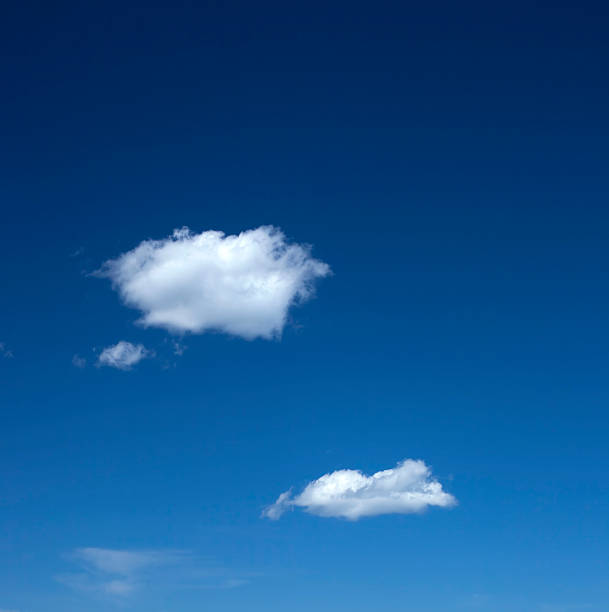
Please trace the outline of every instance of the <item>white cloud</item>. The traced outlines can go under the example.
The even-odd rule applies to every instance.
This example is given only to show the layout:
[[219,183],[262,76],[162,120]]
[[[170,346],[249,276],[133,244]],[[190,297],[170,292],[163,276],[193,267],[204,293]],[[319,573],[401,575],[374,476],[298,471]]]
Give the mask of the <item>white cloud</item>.
[[123,370],[129,370],[134,365],[143,359],[151,356],[151,352],[149,351],[141,344],[135,345],[129,342],[124,341],[120,341],[116,344],[105,348],[99,356],[97,365],[108,366]]
[[380,471],[368,476],[357,470],[345,469],[326,474],[308,484],[300,494],[292,496],[290,491],[282,493],[275,503],[263,510],[263,516],[276,520],[289,508],[300,507],[313,514],[326,517],[339,517],[356,520],[362,517],[393,513],[404,514],[420,512],[431,506],[449,507],[456,504],[456,498],[442,490],[442,485],[436,480],[432,478],[430,470],[423,461],[407,459],[397,464],[396,468]]
[[289,244],[280,230],[269,225],[234,235],[226,235],[218,230],[194,234],[187,228],[176,230],[167,239],[143,241],[135,248],[104,264],[96,275],[110,278],[126,305],[140,310],[143,314],[139,321],[143,325],[164,328],[175,333],[218,331],[249,339],[278,337],[285,326],[289,307],[311,296],[315,279],[331,274],[328,265],[311,257],[309,246]]
[[[0,342],[0,356],[7,358],[11,358],[14,356],[13,355],[12,351],[8,348],[4,342]],[[0,612],[2,612],[1,609]]]

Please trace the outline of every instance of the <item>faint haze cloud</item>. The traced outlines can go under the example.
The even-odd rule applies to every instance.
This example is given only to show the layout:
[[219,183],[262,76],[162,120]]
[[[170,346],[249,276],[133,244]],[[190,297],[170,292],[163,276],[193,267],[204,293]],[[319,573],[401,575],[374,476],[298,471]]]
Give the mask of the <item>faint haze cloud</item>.
[[172,344],[173,348],[173,351],[176,356],[180,356],[183,355],[187,347],[182,343],[179,342],[175,340],[173,340]]
[[69,557],[81,567],[82,571],[65,574],[57,577],[60,582],[76,590],[94,592],[117,597],[124,597],[130,595],[144,585],[153,569],[170,565],[179,561],[183,553],[168,551],[139,551],[119,550],[89,547],[76,549]]
[[207,231],[197,234],[185,227],[174,231],[172,235],[160,240],[145,240],[132,250],[104,263],[95,275],[110,279],[126,305],[142,312],[138,322],[147,327],[159,327],[178,334],[218,331],[250,340],[257,338],[278,338],[285,327],[289,308],[313,296],[315,280],[330,275],[329,265],[313,258],[308,245],[290,243],[279,229],[271,226],[263,226],[234,235],[227,235],[219,231]]
[[577,604],[569,603],[542,603],[539,607],[539,612],[574,612],[599,610],[598,606],[588,603],[581,603]]
[[406,514],[422,512],[430,506],[449,507],[456,504],[456,499],[450,494],[444,491],[441,484],[431,476],[430,468],[421,460],[405,459],[394,468],[380,471],[368,476],[357,470],[343,469],[326,474],[308,484],[300,494],[292,495],[291,490],[282,493],[275,502],[263,511],[263,516],[275,520],[279,518],[286,510],[297,507],[303,508],[306,512],[325,517],[338,517],[353,520],[368,516],[387,514]]
[[76,354],[76,355],[73,356],[72,361],[72,365],[80,369],[84,368],[86,365],[86,359]]
[[490,595],[483,593],[473,593],[458,604],[459,609],[470,610],[489,609],[492,599]]
[[4,342],[0,342],[0,356],[6,358],[10,358],[14,357],[13,353],[12,352]]
[[88,547],[75,549],[67,557],[68,561],[78,566],[77,570],[55,576],[57,581],[74,590],[105,597],[118,602],[134,597],[140,592],[145,590],[235,588],[246,584],[250,581],[244,576],[236,576],[222,568],[205,567],[197,557],[188,551],[164,550],[128,550]]

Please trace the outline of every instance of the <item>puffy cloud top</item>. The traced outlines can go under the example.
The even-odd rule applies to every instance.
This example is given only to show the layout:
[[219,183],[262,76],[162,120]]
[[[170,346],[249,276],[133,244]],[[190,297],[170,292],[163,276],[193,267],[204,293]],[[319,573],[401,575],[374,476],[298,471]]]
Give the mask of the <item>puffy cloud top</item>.
[[126,304],[143,312],[140,322],[145,325],[164,328],[174,332],[202,333],[211,330],[219,331],[249,339],[258,337],[271,338],[281,334],[291,305],[310,297],[315,279],[326,276],[331,272],[328,265],[311,257],[308,246],[287,243],[283,232],[269,225],[228,236],[218,230],[194,234],[187,228],[176,230],[165,240],[145,240],[137,247],[104,264],[98,274],[110,278]]
[[141,344],[135,345],[126,341],[120,341],[116,344],[105,348],[98,357],[98,365],[108,366],[123,370],[129,370],[134,365],[152,354]]
[[293,497],[290,491],[281,494],[275,503],[264,510],[263,516],[276,520],[290,507],[301,507],[310,513],[326,517],[339,517],[355,520],[365,516],[396,513],[403,514],[421,512],[429,506],[438,506],[447,507],[455,504],[456,500],[453,496],[443,491],[442,485],[431,477],[430,470],[423,461],[407,459],[398,464],[395,468],[380,471],[368,476],[357,470],[344,469],[327,474],[309,483],[300,494]]

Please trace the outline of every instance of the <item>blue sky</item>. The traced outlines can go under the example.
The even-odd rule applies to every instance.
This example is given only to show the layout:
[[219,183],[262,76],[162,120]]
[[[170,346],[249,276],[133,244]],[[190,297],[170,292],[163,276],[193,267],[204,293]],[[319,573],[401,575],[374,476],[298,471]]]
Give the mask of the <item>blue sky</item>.
[[0,328],[0,612],[27,612],[197,612],[353,610],[580,612],[609,609],[609,386],[609,278],[607,7],[601,3],[443,3],[429,7],[391,3],[70,3],[14,3],[2,18],[2,212]]

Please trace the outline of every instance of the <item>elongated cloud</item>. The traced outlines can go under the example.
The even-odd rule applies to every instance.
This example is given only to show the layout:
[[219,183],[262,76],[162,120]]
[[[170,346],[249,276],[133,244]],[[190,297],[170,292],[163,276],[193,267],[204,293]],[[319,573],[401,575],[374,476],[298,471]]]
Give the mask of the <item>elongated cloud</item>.
[[393,513],[404,514],[421,512],[429,506],[449,507],[456,504],[456,499],[444,491],[441,484],[431,476],[430,470],[423,461],[406,459],[393,468],[377,472],[368,477],[358,470],[343,469],[326,474],[308,484],[300,494],[292,496],[290,491],[282,493],[275,503],[263,510],[263,516],[272,519],[278,519],[288,508],[299,507],[312,514],[327,517],[339,517],[356,520],[362,517]]
[[187,551],[159,550],[123,550],[88,547],[74,550],[68,557],[69,561],[78,565],[78,570],[56,576],[57,581],[75,590],[96,595],[103,595],[117,602],[123,602],[143,591],[154,589],[158,592],[196,588],[232,589],[249,583],[248,576],[237,575],[220,567],[212,567],[202,564],[202,560]]
[[83,571],[59,576],[58,580],[68,586],[77,590],[102,593],[114,597],[125,597],[137,590],[153,576],[160,572],[166,572],[168,567],[178,565],[189,559],[188,555],[182,552],[164,551],[140,551],[118,550],[88,547],[75,550],[71,555],[73,559],[81,565]]
[[151,353],[141,344],[135,345],[129,342],[121,341],[116,344],[105,348],[99,356],[97,365],[108,366],[123,370],[128,370],[144,358],[151,356]]
[[285,326],[289,307],[311,296],[315,280],[331,273],[328,265],[311,257],[308,246],[288,243],[280,230],[270,226],[263,226],[237,235],[226,235],[218,230],[194,234],[187,228],[175,230],[171,236],[162,240],[146,240],[135,248],[104,264],[97,274],[110,279],[126,304],[143,312],[139,322],[146,326],[160,327],[176,333],[218,331],[249,339],[278,337]]
[[77,549],[74,553],[74,557],[84,562],[85,565],[91,569],[111,574],[125,576],[130,576],[147,568],[166,564],[174,559],[177,553],[171,553],[156,551],[135,551],[106,549],[91,547]]

